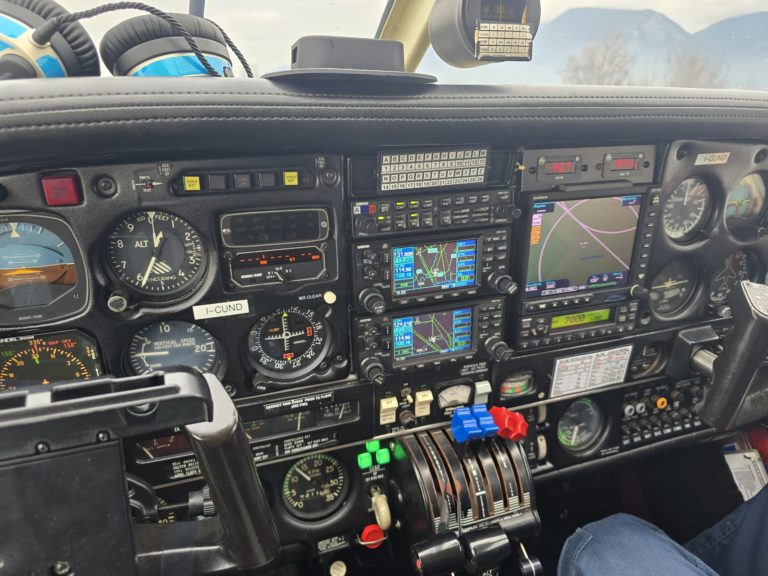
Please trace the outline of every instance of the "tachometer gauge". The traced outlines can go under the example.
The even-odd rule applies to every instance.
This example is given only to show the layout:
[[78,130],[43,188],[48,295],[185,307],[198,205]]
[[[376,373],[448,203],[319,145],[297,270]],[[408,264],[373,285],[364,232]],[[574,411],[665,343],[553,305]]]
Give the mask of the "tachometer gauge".
[[726,224],[731,232],[737,235],[747,232],[754,233],[755,225],[764,213],[766,202],[766,186],[764,178],[759,174],[753,173],[741,179],[729,193],[726,201],[725,212]]
[[706,183],[698,178],[690,178],[683,181],[666,200],[662,216],[663,227],[668,237],[675,241],[682,242],[690,239],[705,226],[711,211],[711,193]]
[[348,491],[347,474],[345,469],[341,462],[329,454],[322,453],[303,458],[292,465],[284,477],[282,488],[282,499],[288,511],[298,518],[305,520],[316,520],[331,515],[342,505]]
[[32,336],[4,339],[0,345],[0,390],[15,390],[22,387],[37,385],[47,385],[61,382],[85,380],[100,376],[102,369],[97,346],[94,340],[79,331],[69,331],[41,336]]
[[81,252],[71,229],[63,220],[51,216],[21,213],[0,216],[0,326],[18,327],[33,324],[42,324],[78,313],[88,305],[88,281]]
[[330,346],[328,326],[325,319],[312,310],[299,306],[292,306],[277,309],[260,318],[249,333],[248,347],[257,370],[269,378],[288,380],[298,378],[312,371],[324,360]]
[[650,292],[650,305],[653,311],[662,316],[674,314],[682,309],[687,305],[694,293],[697,285],[697,272],[692,263],[686,260],[676,260],[667,265],[652,281]]
[[128,350],[128,361],[131,371],[138,375],[180,366],[190,367],[202,373],[210,372],[221,378],[225,371],[224,363],[219,344],[209,332],[197,325],[181,321],[164,321],[147,326],[135,334],[131,340]]
[[712,286],[710,296],[711,301],[720,304],[725,303],[733,287],[743,280],[750,280],[753,276],[752,264],[749,255],[745,252],[737,251],[727,257],[722,267],[713,275]]
[[589,398],[582,398],[572,403],[558,421],[557,426],[557,438],[560,445],[565,451],[574,454],[583,453],[595,447],[598,442],[605,427],[605,418],[601,407]]
[[137,211],[123,218],[108,235],[106,241],[106,258],[109,267],[119,281],[132,291],[149,300],[171,300],[193,290],[200,284],[205,272],[207,255],[202,241],[197,231],[186,221],[175,215],[160,211]]

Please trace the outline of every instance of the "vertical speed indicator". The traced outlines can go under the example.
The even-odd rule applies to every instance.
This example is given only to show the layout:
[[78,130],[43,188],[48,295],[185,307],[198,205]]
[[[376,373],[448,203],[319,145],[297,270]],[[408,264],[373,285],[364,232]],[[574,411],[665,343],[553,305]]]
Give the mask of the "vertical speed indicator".
[[206,269],[207,255],[200,236],[193,226],[181,218],[168,212],[147,210],[131,213],[122,219],[106,237],[106,257],[109,268],[119,282],[141,297],[152,300],[170,300],[192,291],[200,284]]

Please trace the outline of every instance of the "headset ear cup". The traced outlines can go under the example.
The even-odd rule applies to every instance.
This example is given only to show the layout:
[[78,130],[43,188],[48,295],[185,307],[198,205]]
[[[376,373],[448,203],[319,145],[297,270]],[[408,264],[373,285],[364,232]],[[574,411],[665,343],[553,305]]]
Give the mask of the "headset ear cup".
[[[182,37],[173,26],[159,17],[148,15],[131,18],[121,23],[109,30],[104,36],[99,47],[102,60],[107,68],[114,74],[120,75],[122,72],[116,72],[115,67],[121,57],[131,50],[143,44],[158,40],[170,38],[177,38]],[[226,54],[226,42],[218,28],[206,19],[186,14],[171,14],[188,31],[193,38],[207,40],[220,44]]]
[[[67,43],[78,65],[78,69],[73,70],[67,69],[68,76],[100,76],[100,64],[98,54],[95,46],[89,35],[80,23],[74,22],[60,27],[58,31]],[[37,26],[36,17],[40,18],[44,21],[59,15],[69,14],[69,12],[53,0],[0,0],[0,10],[4,4],[14,6],[29,13],[30,19],[21,18],[28,25]]]

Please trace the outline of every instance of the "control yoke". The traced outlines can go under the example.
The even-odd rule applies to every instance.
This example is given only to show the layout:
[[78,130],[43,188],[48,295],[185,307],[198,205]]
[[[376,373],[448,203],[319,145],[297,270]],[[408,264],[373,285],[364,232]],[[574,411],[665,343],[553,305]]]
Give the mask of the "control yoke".
[[702,403],[697,409],[702,420],[719,430],[727,431],[768,417],[768,349],[768,286],[743,280],[731,292],[729,300],[735,327],[724,339],[722,352],[718,355],[700,344],[688,341],[691,367],[711,379],[711,383],[705,392]]
[[[4,521],[0,525],[0,540],[13,554],[0,556],[8,573],[111,574],[121,576],[158,576],[211,574],[264,567],[278,556],[279,540],[263,487],[258,478],[247,439],[234,404],[214,375],[175,371],[128,378],[114,378],[32,387],[0,396],[0,484],[0,506],[4,511]],[[182,428],[190,441],[219,515],[214,518],[165,524],[141,524],[131,523],[121,439],[176,428]]]

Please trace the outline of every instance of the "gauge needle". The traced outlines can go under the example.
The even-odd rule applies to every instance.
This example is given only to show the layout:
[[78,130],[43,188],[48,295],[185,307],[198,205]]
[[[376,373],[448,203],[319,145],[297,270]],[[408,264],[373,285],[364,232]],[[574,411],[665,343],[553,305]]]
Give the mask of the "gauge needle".
[[296,470],[299,475],[303,477],[306,481],[311,482],[312,480],[313,479],[309,476],[299,468],[297,466]]
[[157,260],[157,256],[153,255],[150,260],[146,271],[144,276],[142,280],[141,286],[143,289],[147,283],[152,270]]
[[573,446],[576,442],[578,434],[579,429],[581,425],[579,424],[574,427],[573,433],[571,439],[571,443]]
[[166,356],[170,354],[170,351],[165,350],[167,351],[145,352],[138,353],[134,356],[141,358],[144,358],[152,356]]
[[668,280],[662,284],[654,286],[652,286],[652,289],[659,289],[670,288],[679,285],[683,284],[687,284],[689,282],[688,280],[684,280],[676,281]]

